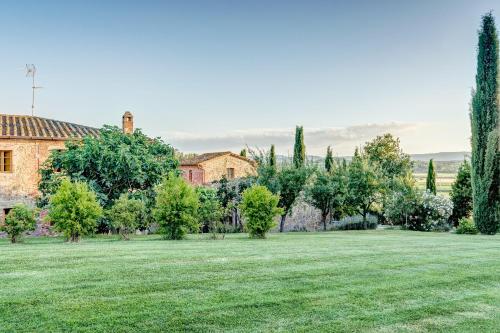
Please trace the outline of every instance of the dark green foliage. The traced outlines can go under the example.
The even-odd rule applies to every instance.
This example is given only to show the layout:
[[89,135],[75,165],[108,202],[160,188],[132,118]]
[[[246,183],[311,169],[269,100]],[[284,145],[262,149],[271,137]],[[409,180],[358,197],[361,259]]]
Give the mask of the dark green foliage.
[[242,193],[256,182],[255,178],[250,177],[228,180],[225,176],[217,183],[217,196],[223,210],[223,223],[231,225],[234,232],[239,232],[243,230],[243,226],[240,217],[239,204],[242,198]]
[[374,204],[381,201],[381,197],[382,183],[381,185],[379,174],[376,168],[365,155],[361,155],[357,149],[348,169],[348,180],[349,202],[352,207],[362,216],[366,223],[366,217]]
[[196,188],[196,192],[198,195],[200,203],[198,210],[198,218],[201,224],[201,228],[202,232],[210,232],[214,233],[218,230],[221,229],[219,225],[221,221],[223,214],[223,210],[217,196],[217,190],[213,188],[205,187],[200,186]]
[[395,181],[396,188],[387,199],[384,206],[384,213],[385,217],[390,224],[408,226],[410,220],[415,219],[419,214],[422,201],[422,196],[416,185],[415,179],[409,174],[404,177],[400,177]]
[[459,220],[459,222],[456,231],[457,234],[476,234],[479,232],[478,231],[472,219],[470,218],[464,217]]
[[245,157],[247,157],[247,150],[246,149],[242,149],[240,152],[240,156]]
[[341,168],[336,168],[328,172],[320,171],[316,172],[316,177],[310,186],[306,187],[306,200],[313,206],[321,211],[321,221],[324,232],[327,229],[326,222],[328,215],[335,216],[340,216],[347,199],[347,175],[343,173]]
[[500,226],[500,202],[500,185],[499,138],[498,73],[498,38],[493,15],[489,13],[483,16],[479,36],[477,62],[476,87],[473,93],[471,106],[472,152],[471,164],[472,168],[473,210],[474,221],[479,231],[485,234],[495,234]]
[[245,227],[252,238],[265,238],[266,233],[275,225],[274,218],[283,212],[282,208],[277,207],[279,199],[277,195],[273,195],[265,186],[254,185],[243,192],[240,208],[245,221]]
[[[164,175],[171,171],[176,170],[178,162],[174,157],[174,149],[160,140],[149,138],[137,130],[132,134],[125,135],[120,128],[106,126],[100,130],[100,136],[96,138],[87,137],[81,141],[66,141],[66,150],[53,152],[41,171],[42,179],[40,185],[42,195],[41,206],[46,205],[50,197],[58,187],[62,176],[68,177],[72,180],[85,182],[96,194],[98,199],[104,207],[109,207],[115,199],[119,198],[121,194],[130,192],[137,196],[147,197],[146,203],[149,211],[154,201],[154,186],[159,183]],[[61,173],[54,172],[61,169]]]
[[118,230],[123,239],[128,240],[129,238],[129,234],[134,233],[136,229],[138,229],[145,214],[145,204],[141,200],[129,198],[129,195],[125,193],[120,196],[118,200],[114,200],[112,207],[106,212],[106,215],[109,219],[114,229]]
[[276,159],[275,150],[275,146],[276,145],[272,144],[270,149],[269,156],[269,161],[268,163],[270,167],[276,169]]
[[330,172],[332,170],[334,161],[333,159],[333,155],[332,150],[330,146],[328,146],[327,149],[325,160],[325,168],[327,172]]
[[427,175],[426,184],[426,190],[427,190],[433,194],[436,195],[437,188],[436,187],[436,175],[434,167],[433,159],[432,158],[429,162]]
[[153,211],[153,215],[159,227],[159,232],[165,239],[178,240],[183,239],[188,232],[197,232],[199,228],[197,215],[199,206],[199,198],[194,188],[186,182],[183,178],[171,173],[156,187],[156,203]]
[[102,215],[103,211],[97,200],[95,193],[89,187],[85,182],[72,182],[67,179],[63,179],[57,191],[51,196],[49,204],[49,213],[47,216],[48,221],[52,223],[59,232],[62,232],[67,239],[73,242],[78,242],[81,236],[93,233],[95,230],[97,221]]
[[303,167],[305,164],[306,153],[305,150],[304,138],[303,127],[301,126],[296,126],[295,139],[294,150],[293,159],[293,163],[294,167],[299,168]]
[[450,219],[454,226],[458,226],[458,223],[462,218],[470,216],[472,211],[472,196],[471,173],[471,167],[470,163],[465,159],[458,171],[457,177],[452,186],[450,197],[453,203],[453,211],[452,215]]
[[280,232],[283,232],[286,218],[287,215],[290,214],[294,204],[301,191],[302,191],[310,174],[310,170],[304,167],[284,167],[277,173],[278,189],[280,199],[279,202],[279,207],[283,208],[280,224]]
[[377,217],[368,215],[365,221],[362,216],[356,215],[357,216],[347,217],[339,221],[334,222],[332,226],[332,230],[340,230],[338,231],[347,230],[363,230],[376,229],[378,225]]
[[0,231],[6,232],[10,239],[11,243],[16,243],[25,231],[31,231],[35,230],[36,226],[35,210],[29,207],[24,204],[16,204],[10,211],[7,215],[3,224],[0,224]]

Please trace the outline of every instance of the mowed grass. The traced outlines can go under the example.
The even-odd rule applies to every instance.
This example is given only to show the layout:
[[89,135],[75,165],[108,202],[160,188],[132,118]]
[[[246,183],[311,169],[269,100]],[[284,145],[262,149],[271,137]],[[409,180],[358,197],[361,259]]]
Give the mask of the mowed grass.
[[11,245],[0,239],[0,332],[159,332],[163,331],[302,332],[320,331],[329,332],[491,332],[500,330],[500,236],[459,235],[447,233],[425,233],[391,230],[369,231],[271,234],[267,240],[250,240],[243,234],[231,234],[224,240],[205,240],[201,234],[184,241],[164,241],[155,236],[139,237],[127,242],[111,237],[85,239],[79,244],[64,243],[61,239],[29,238],[22,244]]

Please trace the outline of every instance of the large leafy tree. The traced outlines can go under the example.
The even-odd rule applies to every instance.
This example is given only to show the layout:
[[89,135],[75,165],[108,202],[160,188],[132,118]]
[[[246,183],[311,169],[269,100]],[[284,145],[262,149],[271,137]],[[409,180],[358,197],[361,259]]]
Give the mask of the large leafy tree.
[[392,136],[392,134],[387,133],[377,137],[371,141],[366,143],[363,149],[364,154],[372,164],[377,166],[382,176],[390,187],[394,186],[393,181],[400,177],[405,177],[412,169],[412,163],[409,155],[403,152],[400,146],[400,139]]
[[451,190],[450,197],[452,201],[453,205],[453,210],[452,214],[450,218],[451,222],[456,226],[458,226],[458,223],[462,218],[467,217],[471,214],[472,210],[472,196],[471,173],[471,168],[470,163],[466,160],[464,160],[459,169],[456,179],[452,185]]
[[427,190],[433,194],[436,195],[437,191],[436,184],[436,176],[433,159],[430,159],[428,166],[428,171],[426,181],[426,190]]
[[374,204],[380,201],[382,186],[377,168],[366,156],[356,151],[352,161],[348,169],[348,177],[349,199],[350,204],[363,217],[363,221],[366,225],[367,216]]
[[305,164],[305,160],[306,156],[305,149],[304,136],[303,127],[301,126],[296,126],[295,137],[294,149],[293,160],[293,164],[296,168],[300,168],[304,166]]
[[472,168],[473,212],[474,220],[480,233],[493,234],[497,232],[500,225],[499,220],[500,183],[499,140],[499,111],[498,98],[499,94],[498,83],[498,59],[499,55],[497,30],[492,12],[482,17],[482,23],[479,35],[477,62],[476,87],[473,93],[471,106],[472,152],[471,164]]
[[160,182],[163,176],[177,168],[178,163],[174,155],[174,149],[159,139],[151,139],[138,130],[131,134],[125,134],[117,127],[106,126],[101,129],[99,137],[87,137],[80,141],[67,141],[65,150],[53,152],[41,171],[42,177],[40,187],[42,194],[41,206],[47,204],[49,198],[58,188],[61,178],[67,177],[74,181],[85,182],[96,194],[99,201],[104,207],[108,207],[124,193],[132,193],[135,197],[144,199],[150,209],[154,201],[154,186]]

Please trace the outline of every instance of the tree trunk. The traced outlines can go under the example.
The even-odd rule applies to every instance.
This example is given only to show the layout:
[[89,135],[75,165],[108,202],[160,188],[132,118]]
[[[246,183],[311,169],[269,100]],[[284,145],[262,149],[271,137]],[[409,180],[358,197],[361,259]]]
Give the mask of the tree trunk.
[[11,243],[16,243],[17,241],[17,240],[16,236],[12,236],[11,239]]
[[367,227],[367,221],[366,216],[367,218],[367,213],[365,210],[363,213],[363,227],[366,231]]
[[327,214],[322,214],[322,221],[323,227],[323,231],[326,231],[327,230],[326,225]]
[[284,226],[286,218],[286,214],[281,216],[280,227],[279,232],[283,232],[284,230]]

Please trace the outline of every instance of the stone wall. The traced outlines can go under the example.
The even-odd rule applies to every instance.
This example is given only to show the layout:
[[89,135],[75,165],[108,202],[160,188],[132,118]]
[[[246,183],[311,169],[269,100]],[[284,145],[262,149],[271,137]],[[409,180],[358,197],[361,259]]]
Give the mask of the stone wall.
[[[194,166],[180,166],[180,169],[182,173],[183,178],[192,184],[198,185],[202,185],[204,182],[204,172],[201,168]],[[191,181],[189,178],[189,173],[191,170],[192,176]]]
[[64,141],[50,140],[5,139],[0,139],[0,150],[12,150],[12,161],[13,171],[4,173],[0,171],[0,215],[3,215],[3,209],[10,208],[16,203],[20,202],[31,203],[33,202],[38,193],[38,185],[40,178],[39,169],[48,157],[51,150],[60,149],[64,149]]
[[234,156],[228,155],[217,157],[204,162],[200,163],[205,173],[204,182],[207,183],[220,180],[224,175],[227,175],[227,168],[234,168],[234,177],[239,178],[248,176],[252,175],[256,175],[256,168],[250,162],[240,158]]

